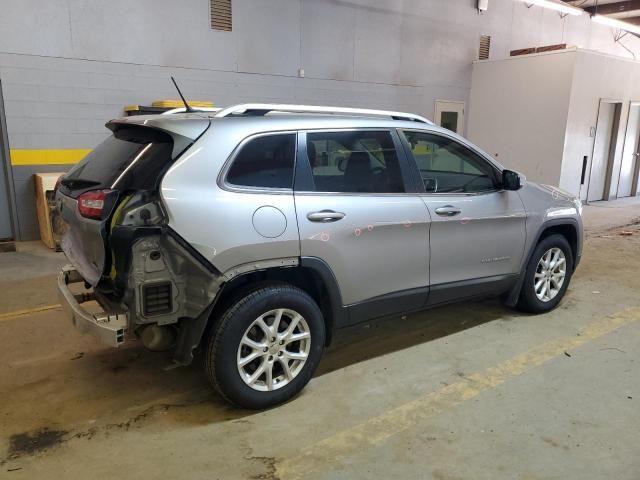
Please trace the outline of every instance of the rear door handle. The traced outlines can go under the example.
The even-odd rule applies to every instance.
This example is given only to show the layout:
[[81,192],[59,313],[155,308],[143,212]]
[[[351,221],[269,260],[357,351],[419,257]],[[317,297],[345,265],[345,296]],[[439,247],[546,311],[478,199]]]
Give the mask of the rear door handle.
[[346,214],[341,212],[336,212],[332,210],[321,210],[323,211],[311,212],[307,214],[307,220],[314,222],[326,223],[338,221],[346,216]]
[[458,215],[462,211],[458,208],[450,205],[445,205],[447,206],[440,207],[435,209],[435,213],[442,216],[453,216]]

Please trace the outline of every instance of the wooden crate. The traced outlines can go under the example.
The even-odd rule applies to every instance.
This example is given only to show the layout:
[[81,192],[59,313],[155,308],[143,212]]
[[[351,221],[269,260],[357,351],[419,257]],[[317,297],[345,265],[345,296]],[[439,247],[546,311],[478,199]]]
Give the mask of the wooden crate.
[[34,174],[37,214],[41,239],[46,246],[52,249],[59,250],[59,243],[63,234],[61,226],[62,223],[55,208],[55,202],[53,196],[53,191],[58,178],[65,173],[38,173]]

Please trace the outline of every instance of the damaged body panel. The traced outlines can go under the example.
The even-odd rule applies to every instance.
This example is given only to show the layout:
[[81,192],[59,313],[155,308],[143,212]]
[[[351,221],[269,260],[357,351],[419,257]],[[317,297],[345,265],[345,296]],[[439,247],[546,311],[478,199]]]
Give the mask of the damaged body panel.
[[223,280],[223,276],[213,274],[189,254],[169,235],[153,236],[140,238],[132,247],[132,262],[128,276],[128,287],[125,302],[135,310],[135,324],[156,323],[160,325],[174,324],[183,318],[197,318],[213,301]]
[[125,119],[110,121],[107,126],[113,133],[67,173],[61,180],[56,190],[56,204],[66,225],[67,232],[62,242],[63,251],[89,284],[96,286],[104,273],[110,269],[109,240],[109,228],[114,211],[121,205],[129,193],[155,190],[165,172],[196,139],[208,129],[209,121],[204,118],[191,119],[187,122],[169,121],[159,122],[141,118],[134,121]]
[[[166,216],[157,194],[160,182],[165,173],[210,126],[207,116],[186,116],[115,119],[106,125],[114,133],[62,178],[56,192],[56,202],[68,229],[61,246],[72,265],[61,273],[58,283],[59,294],[69,316],[79,330],[93,334],[111,346],[121,345],[126,335],[137,334],[147,325],[170,326],[175,329],[189,329],[189,321],[197,318],[212,304],[223,277],[196,252],[168,227]],[[98,303],[103,311],[94,314],[84,305],[91,301]],[[84,282],[89,291],[72,293],[73,285]]]

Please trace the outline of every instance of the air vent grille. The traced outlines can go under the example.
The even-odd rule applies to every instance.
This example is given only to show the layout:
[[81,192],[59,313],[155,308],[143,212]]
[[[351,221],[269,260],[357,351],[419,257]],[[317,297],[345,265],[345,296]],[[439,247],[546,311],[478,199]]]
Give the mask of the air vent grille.
[[489,59],[491,40],[491,35],[481,35],[480,39],[479,52],[479,60],[487,60]]
[[172,288],[170,282],[143,286],[142,293],[143,315],[147,317],[165,314],[172,312]]
[[226,31],[232,31],[232,0],[210,0],[210,20],[211,28],[215,30]]

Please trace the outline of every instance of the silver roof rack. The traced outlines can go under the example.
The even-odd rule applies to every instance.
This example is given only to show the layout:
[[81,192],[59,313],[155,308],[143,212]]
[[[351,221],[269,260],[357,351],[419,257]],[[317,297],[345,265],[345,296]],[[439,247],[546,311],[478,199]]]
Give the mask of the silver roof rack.
[[410,113],[380,110],[352,108],[325,106],[293,105],[282,104],[241,104],[228,107],[221,110],[214,115],[216,117],[224,117],[236,114],[243,114],[249,116],[262,116],[272,112],[301,113],[311,113],[362,116],[371,116],[390,117],[395,120],[403,120],[414,121],[433,125],[433,123],[424,117]]

